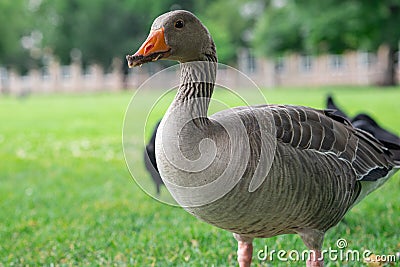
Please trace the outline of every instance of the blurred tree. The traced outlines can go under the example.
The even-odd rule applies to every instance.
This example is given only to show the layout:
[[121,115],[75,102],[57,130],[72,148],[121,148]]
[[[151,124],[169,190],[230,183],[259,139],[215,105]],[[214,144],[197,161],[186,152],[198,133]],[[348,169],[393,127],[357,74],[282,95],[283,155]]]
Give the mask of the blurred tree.
[[249,47],[249,30],[255,21],[253,12],[246,12],[252,0],[234,0],[229,5],[223,0],[163,0],[148,2],[140,0],[123,0],[119,1],[95,0],[2,0],[0,4],[0,33],[2,37],[0,41],[0,64],[16,66],[27,69],[35,65],[46,63],[50,55],[54,56],[60,60],[61,64],[69,64],[73,58],[80,59],[83,64],[97,63],[106,68],[110,66],[113,58],[118,57],[122,58],[140,45],[146,37],[153,19],[166,11],[177,9],[185,9],[191,11],[197,15],[205,22],[215,39],[219,55],[220,61],[226,63],[235,64],[238,47]]
[[18,66],[22,71],[43,62],[48,54],[53,54],[59,58],[62,64],[71,63],[71,57],[80,58],[84,64],[95,63],[108,67],[114,57],[123,57],[141,44],[146,37],[153,19],[160,14],[173,9],[186,9],[197,14],[209,29],[216,43],[220,61],[224,63],[235,64],[239,48],[254,46],[260,53],[270,56],[280,55],[286,52],[321,53],[329,52],[340,53],[348,49],[376,50],[383,43],[389,47],[386,84],[394,84],[394,56],[400,37],[400,0],[326,0],[322,1],[312,0],[232,0],[229,4],[224,0],[155,0],[150,3],[140,0],[123,0],[117,1],[97,0],[0,0],[0,65]]
[[[33,47],[34,41],[30,36],[32,29],[30,25],[32,18],[24,0],[1,0],[0,5],[0,65],[5,65],[16,66],[14,65],[25,66],[30,65],[31,62],[28,49],[24,49],[24,45],[27,48]],[[26,35],[25,39],[22,38]]]
[[302,25],[302,19],[300,15],[292,2],[278,7],[272,5],[272,3],[266,8],[262,17],[257,22],[255,26],[255,37],[253,42],[256,48],[256,50],[262,54],[273,57],[282,55],[287,52],[300,52],[304,51],[302,31],[301,29]]
[[272,1],[281,4],[270,5],[265,11],[265,17],[259,21],[256,27],[256,37],[254,44],[258,51],[267,55],[278,55],[290,51],[309,53],[323,53],[327,52],[340,53],[349,49],[375,50],[382,44],[389,46],[388,62],[385,85],[395,85],[395,52],[398,48],[398,43],[400,39],[400,0],[373,0],[369,1],[355,0],[326,0],[322,1],[312,0],[296,0],[294,1]]
[[[54,27],[54,32],[46,38],[45,46],[50,47],[63,64],[69,64],[72,58],[71,51],[75,51],[75,57],[81,55],[82,64],[97,63],[107,67],[110,65],[113,57],[122,57],[127,52],[129,42],[132,42],[132,37],[140,35],[145,27],[145,20],[142,20],[146,15],[142,1],[118,1],[112,2],[104,0],[72,0],[66,1],[60,0],[52,1],[56,19]],[[132,2],[136,2],[136,9],[132,8]]]
[[207,27],[212,35],[217,48],[219,61],[226,64],[233,65],[237,63],[238,48],[246,48],[250,47],[253,32],[252,29],[261,7],[261,11],[263,6],[262,1],[234,0],[230,1],[228,5],[225,0],[217,0],[212,2],[203,10],[198,14],[200,18]]
[[205,8],[207,4],[210,0],[191,1],[179,0],[173,0],[153,1],[150,6],[148,2],[140,0],[125,0],[119,1],[97,0],[71,0],[67,1],[61,0],[46,0],[53,3],[56,13],[56,23],[54,33],[47,39],[45,45],[54,49],[54,54],[58,56],[63,64],[68,64],[71,60],[71,51],[80,51],[82,56],[82,61],[84,64],[91,63],[97,63],[107,67],[111,64],[112,58],[117,57],[123,57],[128,53],[133,52],[132,49],[139,47],[147,35],[153,18],[169,10],[182,8],[195,12],[196,10]]

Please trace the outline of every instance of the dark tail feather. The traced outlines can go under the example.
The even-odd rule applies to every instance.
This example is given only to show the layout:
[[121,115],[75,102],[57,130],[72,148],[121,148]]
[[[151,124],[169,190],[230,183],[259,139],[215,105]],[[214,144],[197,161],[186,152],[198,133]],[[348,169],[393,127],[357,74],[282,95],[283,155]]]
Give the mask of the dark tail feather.
[[367,114],[358,114],[352,121],[353,126],[368,132],[372,135],[378,140],[388,149],[392,156],[393,161],[400,167],[400,138],[396,135],[385,129],[379,126],[379,124]]
[[379,126],[379,124],[373,119],[368,115],[366,114],[361,113],[356,116],[352,121],[353,126],[368,132],[373,135],[373,136],[384,144],[389,148],[395,149],[399,149],[400,147],[400,138],[396,135],[385,129]]
[[[366,114],[360,113],[354,117],[351,121],[352,125],[356,128],[363,130],[369,133],[382,143],[390,152],[392,154],[392,158],[396,164],[400,166],[400,138],[395,134],[381,127],[373,118]],[[327,98],[327,109],[335,110],[332,114],[346,118],[348,118],[346,114],[337,107],[333,100],[333,98],[330,94]]]
[[328,109],[334,110],[333,114],[344,118],[348,118],[348,116],[334,103],[333,98],[331,95],[328,95],[326,102],[326,105]]
[[160,122],[161,121],[159,121],[154,128],[153,133],[149,142],[146,146],[144,153],[144,160],[147,171],[148,170],[152,177],[153,181],[156,186],[157,195],[161,194],[160,193],[160,186],[164,184],[162,179],[158,171],[158,168],[155,155],[155,141],[156,133],[158,129]]
[[397,168],[400,168],[400,150],[398,150],[394,155],[394,159],[395,157],[394,161],[397,166]]

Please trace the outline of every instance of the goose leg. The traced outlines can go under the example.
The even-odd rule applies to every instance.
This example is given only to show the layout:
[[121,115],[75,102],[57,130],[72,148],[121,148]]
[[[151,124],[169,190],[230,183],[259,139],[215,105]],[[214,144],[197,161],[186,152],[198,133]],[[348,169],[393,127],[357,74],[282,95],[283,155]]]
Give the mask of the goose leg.
[[323,231],[312,229],[302,229],[297,231],[306,246],[310,249],[311,254],[310,252],[309,258],[306,263],[306,267],[323,267],[324,263],[323,256],[321,252],[324,236],[325,233]]
[[240,267],[250,267],[252,259],[253,247],[252,242],[253,238],[245,237],[241,236],[237,234],[234,234],[235,239],[238,241],[238,249],[237,253],[238,257],[237,259]]
[[322,255],[320,250],[311,250],[310,256],[306,263],[306,267],[323,267],[324,263],[322,257],[321,257]]
[[253,247],[252,243],[248,243],[243,241],[238,241],[238,249],[237,253],[238,257],[238,262],[240,267],[250,267],[252,258]]

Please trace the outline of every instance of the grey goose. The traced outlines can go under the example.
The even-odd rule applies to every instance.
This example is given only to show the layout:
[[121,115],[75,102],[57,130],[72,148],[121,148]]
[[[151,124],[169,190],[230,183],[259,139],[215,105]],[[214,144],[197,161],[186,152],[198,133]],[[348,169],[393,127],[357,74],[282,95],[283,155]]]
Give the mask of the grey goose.
[[321,251],[325,232],[339,222],[350,208],[385,182],[400,166],[400,151],[389,149],[367,132],[354,128],[349,121],[328,110],[317,110],[309,107],[282,105],[265,105],[233,108],[207,116],[208,107],[215,83],[217,55],[213,40],[206,28],[195,15],[182,9],[160,15],[152,24],[149,36],[135,54],[126,56],[130,68],[135,66],[162,59],[168,59],[180,62],[181,71],[178,92],[162,120],[158,129],[156,139],[156,161],[161,176],[169,191],[183,208],[201,220],[233,233],[238,242],[238,262],[241,267],[250,266],[252,258],[252,239],[257,238],[266,238],[282,234],[298,234],[311,253],[306,266],[324,266]]
[[149,172],[156,187],[156,191],[158,197],[159,196],[161,192],[161,186],[164,184],[160,176],[157,165],[156,161],[155,150],[155,142],[156,134],[160,121],[154,126],[154,128],[151,137],[149,141],[145,147],[143,158],[144,158],[144,163],[147,170]]
[[335,103],[332,96],[330,94],[327,98],[326,103],[327,109],[330,109],[334,111],[334,114],[341,116],[350,120],[352,124],[355,128],[361,129],[371,134],[372,135],[386,146],[395,149],[400,150],[400,138],[396,135],[388,130],[383,128],[369,115],[365,113],[360,113],[350,119]]

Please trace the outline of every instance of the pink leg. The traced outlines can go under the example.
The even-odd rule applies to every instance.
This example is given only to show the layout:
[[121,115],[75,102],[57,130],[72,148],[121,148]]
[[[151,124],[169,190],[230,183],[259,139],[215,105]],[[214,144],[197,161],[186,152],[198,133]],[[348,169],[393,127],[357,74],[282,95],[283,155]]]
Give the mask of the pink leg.
[[322,255],[320,250],[311,250],[310,256],[306,263],[306,266],[309,267],[323,267],[324,263],[323,258],[322,260]]
[[240,267],[250,267],[251,263],[253,250],[253,246],[252,243],[248,243],[243,241],[238,241],[238,252],[237,250],[238,258],[238,262]]

